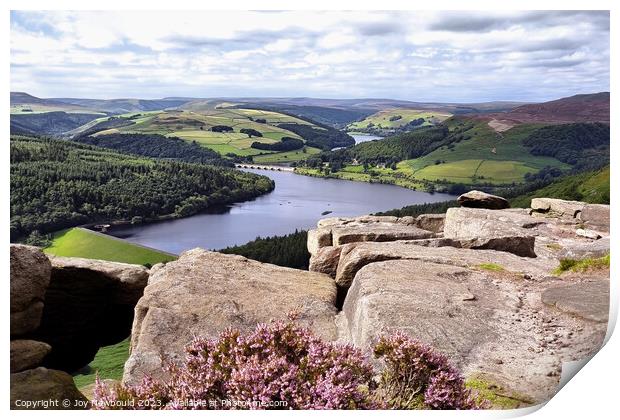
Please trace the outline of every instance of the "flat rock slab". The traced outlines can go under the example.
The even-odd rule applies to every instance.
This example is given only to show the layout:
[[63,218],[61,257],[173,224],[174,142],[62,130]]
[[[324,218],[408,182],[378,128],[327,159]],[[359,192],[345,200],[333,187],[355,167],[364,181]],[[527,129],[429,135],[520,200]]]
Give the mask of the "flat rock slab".
[[580,214],[580,219],[588,224],[588,226],[591,226],[597,229],[603,230],[609,233],[610,225],[610,206],[602,204],[589,204],[584,206]]
[[417,245],[414,241],[396,241],[387,243],[379,242],[367,242],[355,244],[350,244],[344,247],[341,252],[336,275],[336,283],[341,287],[349,287],[358,271],[368,264],[381,261],[406,259],[411,260],[419,260],[454,266],[467,267],[477,266],[481,264],[496,264],[509,271],[527,274],[533,277],[545,276],[558,265],[554,260],[520,257],[510,253],[490,250],[461,249],[448,246],[437,248]]
[[131,355],[125,366],[123,381],[129,383],[139,382],[146,372],[160,379],[164,374],[161,368],[168,362],[178,362],[184,359],[183,350],[194,335],[217,337],[224,329],[231,327],[246,331],[252,330],[257,324],[286,318],[287,313],[294,311],[298,313],[299,322],[308,326],[320,336],[332,341],[337,335],[334,319],[337,311],[335,306],[337,291],[334,280],[324,274],[286,268],[250,260],[240,256],[223,254],[196,249],[182,253],[178,260],[169,263],[152,274],[143,296],[136,306],[131,342]]
[[434,233],[412,226],[404,225],[396,223],[374,223],[361,226],[357,225],[352,225],[332,227],[332,241],[334,246],[357,242],[383,242],[412,239],[423,239],[432,237]]
[[594,281],[554,287],[544,290],[541,295],[541,299],[545,304],[553,306],[560,310],[582,318],[598,322],[607,322],[609,314],[609,281],[600,279]]
[[587,242],[583,241],[567,240],[560,242],[561,249],[559,251],[559,257],[561,258],[578,260],[588,258],[600,258],[610,253],[610,237],[606,237],[593,241]]

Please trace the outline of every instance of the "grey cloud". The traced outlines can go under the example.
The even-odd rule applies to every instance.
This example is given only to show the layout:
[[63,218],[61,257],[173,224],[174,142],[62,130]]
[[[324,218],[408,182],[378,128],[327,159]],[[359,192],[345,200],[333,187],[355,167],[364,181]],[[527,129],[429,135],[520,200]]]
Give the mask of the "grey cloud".
[[518,12],[511,15],[493,15],[486,12],[447,12],[429,26],[429,30],[456,32],[487,32],[494,30],[505,29],[514,25],[521,25],[529,27],[546,27],[587,22],[600,30],[609,30],[609,11],[568,11],[540,11]]
[[356,26],[359,33],[364,36],[382,36],[386,35],[402,33],[404,28],[401,25],[396,19],[387,21],[367,22],[357,24]]

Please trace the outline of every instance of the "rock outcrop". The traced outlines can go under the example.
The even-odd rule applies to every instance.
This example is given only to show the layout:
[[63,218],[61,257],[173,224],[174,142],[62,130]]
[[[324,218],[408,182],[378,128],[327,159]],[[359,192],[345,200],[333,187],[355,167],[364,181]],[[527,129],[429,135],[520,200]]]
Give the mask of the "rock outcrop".
[[578,217],[586,205],[586,203],[577,201],[572,201],[550,198],[534,198],[531,202],[531,208],[533,212],[546,213],[552,216],[573,218]]
[[10,393],[11,409],[49,409],[53,410],[84,409],[88,408],[88,401],[77,389],[70,374],[60,371],[39,367],[37,368],[24,371],[19,373],[11,374],[10,383]]
[[195,335],[214,337],[230,326],[247,332],[258,323],[267,322],[272,319],[284,319],[289,312],[297,312],[299,322],[309,325],[317,334],[326,339],[333,340],[337,335],[334,319],[336,312],[336,285],[328,275],[264,264],[235,255],[228,255],[196,249],[182,253],[178,260],[168,263],[152,275],[143,296],[136,306],[131,342],[131,355],[125,366],[123,381],[129,383],[139,382],[146,372],[160,377],[165,363],[182,361],[182,351]]
[[11,336],[18,336],[31,332],[39,326],[43,310],[45,293],[50,281],[51,265],[44,253],[38,248],[30,246],[15,244],[10,245],[10,288]]
[[130,336],[134,308],[148,281],[148,271],[144,266],[78,258],[51,257],[52,266],[51,279],[45,295],[45,303],[40,326],[27,337],[50,344],[52,349],[43,362],[44,366],[71,372],[88,364],[94,357],[100,347],[117,343]]
[[49,344],[32,340],[22,340],[19,339],[10,341],[10,369],[11,373],[18,372],[33,368],[40,365],[46,355],[51,351],[51,347]]
[[[75,387],[72,377],[67,373],[83,367],[91,361],[100,347],[118,342],[129,336],[133,318],[133,309],[148,281],[148,270],[140,266],[77,258],[48,258],[39,248],[11,244],[11,332],[10,355],[11,383],[11,409],[48,409],[87,408],[87,399]],[[62,403],[66,400],[71,401],[67,406]]]
[[456,199],[460,206],[472,208],[493,209],[497,210],[509,208],[510,206],[509,202],[502,197],[486,193],[481,191],[473,190],[461,195]]

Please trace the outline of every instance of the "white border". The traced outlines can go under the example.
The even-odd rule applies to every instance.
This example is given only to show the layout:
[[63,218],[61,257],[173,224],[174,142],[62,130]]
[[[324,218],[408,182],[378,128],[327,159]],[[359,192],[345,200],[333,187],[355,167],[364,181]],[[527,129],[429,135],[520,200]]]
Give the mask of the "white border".
[[[572,9],[595,10],[612,10],[611,15],[611,87],[615,86],[618,69],[615,39],[618,35],[618,2],[601,0],[578,1],[574,0],[555,1],[547,0],[506,0],[502,1],[478,0],[461,1],[449,0],[415,2],[402,0],[384,0],[380,2],[317,0],[302,4],[280,0],[263,1],[233,0],[211,4],[197,0],[186,0],[182,2],[167,2],[112,0],[92,2],[73,0],[57,0],[53,2],[41,0],[9,0],[3,2],[4,13],[1,17],[5,59],[2,69],[2,78],[5,109],[9,108],[10,75],[9,42],[9,9],[30,10],[70,9],[115,10],[139,9],[164,10],[234,9],[299,10],[468,10],[565,10]],[[605,347],[552,399],[543,407],[529,415],[532,419],[555,417],[566,419],[579,418],[608,419],[617,410],[619,370],[620,343],[617,334],[610,338]],[[396,418],[485,418],[514,417],[525,414],[532,410],[516,410],[508,412],[392,412],[388,413],[366,412],[294,412],[294,416],[300,418],[323,416],[343,418],[374,418],[387,415]],[[5,252],[1,268],[5,287],[3,295],[5,309],[10,306],[8,288],[9,199],[9,175],[8,154],[9,113],[2,114],[1,126],[4,137],[4,174],[1,186],[4,199],[1,209],[4,223],[0,223]],[[618,187],[615,128],[618,122],[617,114],[612,113],[612,208],[616,207]],[[0,359],[5,361],[1,393],[1,409],[8,411],[9,406],[8,341],[5,341]],[[219,417],[288,418],[292,413],[220,412],[214,415]],[[13,412],[8,413],[14,417],[32,416],[38,414],[51,418],[84,417],[84,412],[61,413],[57,412]],[[612,315],[609,326],[614,325],[618,309],[618,289],[615,283],[617,270],[616,264],[612,262]],[[92,416],[129,416],[128,412],[104,414],[92,411]],[[132,416],[166,416],[178,414],[152,413],[133,413]],[[8,318],[5,313],[2,321],[4,337],[8,337]],[[200,416],[204,418],[205,414],[186,413],[182,416]],[[615,251],[618,238],[612,236],[612,246]],[[618,108],[612,94],[612,112]],[[616,232],[617,219],[613,217],[612,230]]]

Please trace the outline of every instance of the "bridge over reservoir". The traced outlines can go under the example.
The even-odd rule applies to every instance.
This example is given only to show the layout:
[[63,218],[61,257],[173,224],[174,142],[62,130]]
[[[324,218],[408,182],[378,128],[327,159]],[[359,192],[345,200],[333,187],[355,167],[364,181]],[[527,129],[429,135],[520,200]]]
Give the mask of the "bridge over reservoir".
[[283,171],[294,172],[294,168],[290,167],[271,165],[249,164],[235,164],[235,168],[248,169],[270,170],[275,171]]

